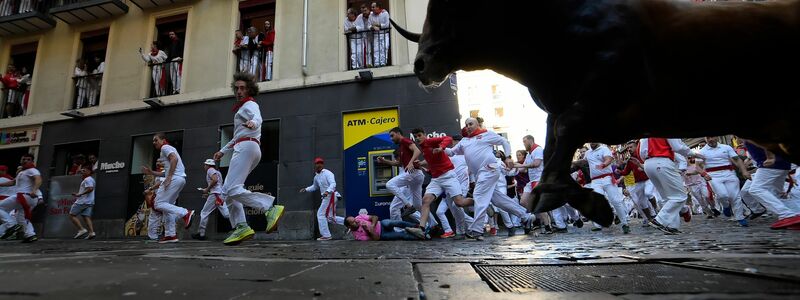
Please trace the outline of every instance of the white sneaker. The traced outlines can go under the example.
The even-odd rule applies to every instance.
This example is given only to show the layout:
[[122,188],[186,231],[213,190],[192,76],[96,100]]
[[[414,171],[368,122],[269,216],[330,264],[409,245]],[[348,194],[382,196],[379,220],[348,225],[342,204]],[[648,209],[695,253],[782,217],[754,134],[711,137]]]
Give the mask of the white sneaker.
[[93,232],[89,233],[84,239],[86,240],[90,240],[95,238],[96,236],[97,235]]
[[88,233],[88,230],[84,229],[82,229],[77,232],[77,234],[72,238],[77,239],[81,238],[84,235]]

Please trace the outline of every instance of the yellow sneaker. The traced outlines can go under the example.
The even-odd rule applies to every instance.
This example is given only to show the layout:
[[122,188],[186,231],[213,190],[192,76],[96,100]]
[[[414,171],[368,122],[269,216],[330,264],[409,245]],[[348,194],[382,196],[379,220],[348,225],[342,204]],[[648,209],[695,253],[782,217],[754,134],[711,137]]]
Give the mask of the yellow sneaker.
[[265,213],[267,222],[266,232],[271,233],[277,229],[277,225],[284,212],[284,206],[280,205],[275,205]]
[[239,226],[232,232],[230,236],[225,239],[223,243],[226,245],[237,245],[246,240],[250,239],[255,235],[255,231],[247,225],[242,225],[244,226]]

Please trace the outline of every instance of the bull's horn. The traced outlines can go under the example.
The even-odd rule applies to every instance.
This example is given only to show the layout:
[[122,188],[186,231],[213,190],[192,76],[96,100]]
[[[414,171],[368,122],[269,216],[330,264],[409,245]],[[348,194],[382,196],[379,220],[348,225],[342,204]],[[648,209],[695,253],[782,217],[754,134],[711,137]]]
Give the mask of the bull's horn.
[[390,21],[392,25],[398,32],[401,35],[407,39],[413,42],[418,43],[420,39],[420,34],[410,32],[406,30],[398,25],[391,19],[390,20]]

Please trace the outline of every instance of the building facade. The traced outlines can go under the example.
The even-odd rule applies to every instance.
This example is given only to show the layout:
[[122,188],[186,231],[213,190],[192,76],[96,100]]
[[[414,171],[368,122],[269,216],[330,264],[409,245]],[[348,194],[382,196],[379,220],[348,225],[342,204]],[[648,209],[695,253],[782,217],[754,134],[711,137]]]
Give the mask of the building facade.
[[[3,112],[0,121],[0,163],[15,167],[21,153],[33,152],[44,179],[43,189],[48,205],[37,210],[35,222],[44,237],[67,236],[63,208],[69,201],[56,194],[67,193],[60,184],[77,154],[95,155],[98,159],[95,217],[100,236],[124,237],[126,223],[142,202],[143,178],[141,166],[154,166],[157,154],[149,141],[154,132],[164,132],[179,150],[187,168],[187,183],[177,203],[198,210],[204,202],[196,188],[205,186],[202,163],[231,137],[233,92],[230,87],[232,75],[248,64],[260,79],[258,100],[262,111],[262,161],[248,180],[249,189],[273,193],[287,209],[276,238],[303,239],[315,237],[317,196],[296,192],[312,182],[314,157],[325,157],[327,167],[341,180],[346,177],[343,156],[343,116],[353,112],[395,109],[402,129],[420,127],[446,134],[458,133],[460,119],[455,91],[446,85],[429,93],[420,88],[412,72],[416,46],[388,29],[343,34],[347,8],[360,9],[362,1],[228,0],[163,1],[121,0],[63,0],[47,1],[3,0],[12,4],[4,11],[0,8],[0,67],[3,71]],[[389,0],[381,4],[398,24],[420,32],[428,1]],[[351,41],[353,37],[364,39],[354,48],[369,49],[363,64],[353,66]],[[229,229],[223,219],[212,219],[207,234],[221,236]],[[247,47],[235,42],[237,29],[244,31],[243,38],[251,27],[255,28]],[[240,48],[253,48],[245,58]],[[220,167],[225,171],[228,165],[224,159]],[[347,199],[338,207],[343,213]]]

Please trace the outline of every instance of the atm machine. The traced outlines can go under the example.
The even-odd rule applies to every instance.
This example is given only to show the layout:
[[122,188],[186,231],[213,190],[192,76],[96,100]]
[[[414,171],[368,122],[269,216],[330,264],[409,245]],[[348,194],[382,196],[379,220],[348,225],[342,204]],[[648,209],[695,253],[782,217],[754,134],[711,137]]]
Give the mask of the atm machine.
[[387,182],[398,174],[398,168],[384,164],[378,163],[378,158],[382,157],[386,160],[394,160],[394,150],[380,150],[378,151],[372,151],[368,152],[368,166],[367,170],[369,174],[369,189],[370,197],[391,196],[391,193],[386,186]]

